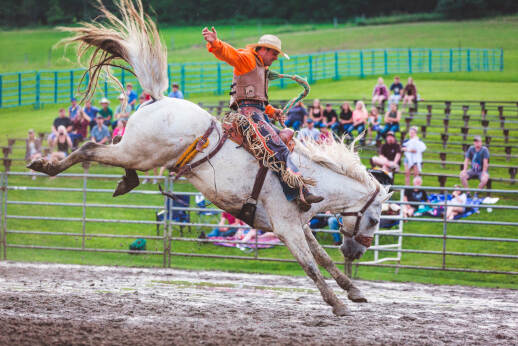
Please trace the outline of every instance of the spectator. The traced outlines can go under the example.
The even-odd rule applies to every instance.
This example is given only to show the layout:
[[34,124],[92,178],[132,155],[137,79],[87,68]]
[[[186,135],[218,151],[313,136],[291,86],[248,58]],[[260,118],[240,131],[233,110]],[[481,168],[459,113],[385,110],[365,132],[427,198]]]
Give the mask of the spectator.
[[302,141],[306,140],[309,138],[315,141],[319,141],[320,132],[318,129],[314,128],[314,121],[310,118],[309,117],[306,121],[306,127],[305,127],[299,132],[297,137]]
[[[32,161],[33,160],[38,159],[42,157],[42,153],[41,149],[42,149],[41,141],[39,138],[35,137],[35,133],[33,129],[29,129],[31,130],[28,130],[28,136],[26,140],[26,146],[25,161],[28,163]],[[37,176],[32,176],[32,179],[35,180]],[[32,169],[30,172],[33,173]]]
[[234,228],[224,227],[227,223],[231,226],[241,226],[246,225],[242,221],[236,218],[231,214],[226,212],[222,212],[220,221],[217,228],[214,228],[206,237],[227,237],[234,236],[239,228]]
[[410,139],[404,143],[402,149],[405,153],[404,166],[405,164],[405,184],[410,186],[410,174],[412,170],[413,172],[414,178],[419,175],[422,169],[422,153],[426,150],[426,146],[419,138],[417,134],[418,129],[413,125],[409,130],[409,135]]
[[54,120],[51,132],[48,137],[48,143],[51,150],[54,148],[56,139],[58,134],[58,130],[59,126],[64,126],[67,131],[67,132],[72,130],[72,122],[68,116],[67,117],[65,109],[61,108],[60,110],[59,108],[59,116]]
[[401,117],[401,111],[398,110],[398,107],[396,103],[391,103],[389,111],[385,112],[384,121],[385,125],[383,129],[381,130],[380,135],[385,136],[389,131],[394,133],[399,131],[400,127],[399,128],[399,124]]
[[336,112],[332,107],[332,105],[328,103],[325,108],[323,112],[324,117],[326,122],[326,126],[329,128],[333,128],[337,122],[337,116]]
[[81,109],[80,110],[77,115],[73,121],[73,129],[69,135],[72,141],[74,149],[76,148],[80,142],[87,138],[88,127],[91,121],[90,117]]
[[[467,201],[467,195],[458,190],[456,190],[452,192],[452,198],[450,201],[451,204],[465,205]],[[449,206],[447,207],[446,216],[447,220],[452,220],[458,215],[464,213],[465,209],[465,207],[457,206]],[[455,184],[454,188],[459,188],[459,186]]]
[[397,142],[393,132],[388,132],[386,135],[386,143],[381,146],[379,151],[379,155],[371,158],[371,163],[380,167],[384,170],[388,172],[395,171],[399,170],[399,163],[401,156],[401,147]]
[[[149,180],[149,171],[146,171],[145,173],[145,177],[142,182],[142,184],[147,184]],[[159,174],[158,168],[156,166],[154,169],[153,167],[153,172],[154,176],[158,176]],[[152,183],[153,184],[157,184],[157,182],[158,182],[156,178],[153,178]]]
[[131,110],[135,110],[135,109],[137,102],[138,95],[137,94],[133,89],[133,85],[131,83],[127,83],[126,86],[126,96],[128,100],[128,104],[131,108]]
[[127,103],[124,107],[123,105],[125,101],[126,95],[122,93],[121,93],[118,98],[118,99],[120,103],[117,107],[115,111],[114,120],[111,125],[114,130],[119,120],[128,120],[131,113],[131,106]]
[[375,106],[378,104],[382,106],[384,102],[388,99],[389,95],[388,89],[387,88],[382,77],[379,77],[376,85],[373,90],[372,97],[372,105]]
[[85,106],[83,109],[83,110],[90,119],[90,130],[94,125],[95,127],[96,122],[95,119],[99,110],[99,109],[93,106],[90,100],[89,100],[85,102]]
[[372,138],[372,132],[377,131],[376,140],[379,138],[379,133],[381,132],[380,119],[380,115],[377,107],[373,106],[370,112],[369,111],[368,122],[368,140],[371,141],[371,145],[375,145],[376,141]]
[[333,140],[333,136],[331,131],[330,131],[328,127],[323,127],[320,129],[320,133],[318,141],[320,143],[330,144]]
[[[352,133],[353,130],[356,130],[358,135],[362,134],[364,131],[367,123],[368,115],[365,105],[362,101],[357,101],[352,117],[353,122],[352,124],[352,128],[350,132]],[[361,144],[363,145],[365,141],[365,137],[362,137],[360,141]]]
[[346,133],[349,134],[352,128],[353,121],[352,118],[352,111],[349,103],[347,101],[342,104],[339,116],[339,120],[335,125],[333,128],[333,132],[334,131],[340,135],[342,135]]
[[52,153],[50,159],[52,161],[58,161],[63,159],[68,156],[69,150],[72,146],[72,142],[66,130],[65,126],[61,125],[58,128],[58,132],[56,140],[57,147],[57,151]]
[[81,109],[77,102],[77,99],[73,97],[72,99],[71,97],[71,105],[68,109],[68,114],[69,118],[73,121]]
[[[426,191],[419,189],[422,184],[422,180],[420,176],[416,176],[413,180],[413,184],[414,188],[412,189],[405,189],[403,198],[404,202],[428,202],[428,197]],[[413,216],[415,211],[418,209],[418,205],[406,205],[406,203],[403,207],[403,217],[409,217]]]
[[324,122],[323,109],[320,103],[319,99],[314,99],[312,107],[310,108],[309,117],[313,120],[314,124],[314,127],[319,128],[326,124]]
[[143,105],[146,101],[147,103],[146,96],[143,92],[139,97],[139,102],[136,107],[136,111],[137,110],[142,106],[142,103]]
[[123,119],[119,121],[118,121],[117,125],[113,132],[112,137],[113,138],[120,135],[121,137],[124,135],[127,122],[127,121]]
[[307,112],[302,101],[299,101],[296,105],[289,110],[287,114],[288,118],[285,122],[286,127],[293,127],[294,130],[297,131],[299,130],[301,126],[305,123],[307,116]]
[[394,77],[394,82],[390,85],[390,90],[392,93],[389,100],[389,104],[393,103],[398,104],[400,100],[401,96],[401,91],[403,90],[403,86],[401,82],[400,83],[400,79],[399,75]]
[[[312,218],[309,223],[309,227],[312,229],[320,229],[329,226],[329,229],[334,230],[339,230],[339,224],[335,216],[331,216],[329,210],[324,217],[324,215],[319,215]],[[341,245],[341,237],[339,233],[332,233],[334,245]],[[315,234],[315,232],[312,233]]]
[[184,99],[183,93],[179,90],[179,86],[177,83],[173,83],[172,86],[172,90],[169,94],[169,97],[181,99]]
[[413,77],[409,77],[408,80],[407,85],[404,87],[402,95],[403,101],[403,105],[407,104],[416,103],[417,99],[417,90],[412,78]]
[[98,114],[96,118],[96,126],[93,127],[91,131],[91,141],[95,143],[102,144],[108,144],[110,140],[110,133],[107,126],[105,125],[104,124],[104,119],[102,115]]
[[[339,230],[339,223],[336,217],[332,216],[328,218],[328,226],[330,230]],[[332,233],[333,241],[334,245],[337,246],[338,246],[342,244],[342,241],[341,236],[339,232],[334,232],[336,233]],[[340,221],[341,223],[341,218]]]
[[109,107],[109,100],[105,98],[102,98],[100,102],[102,108],[98,111],[98,115],[99,113],[103,118],[103,122],[105,126],[110,127],[113,116],[113,112]]
[[[480,181],[477,189],[483,189],[487,184],[489,177],[488,169],[490,153],[486,146],[483,147],[481,137],[477,135],[474,138],[474,144],[466,151],[463,169],[460,173],[460,179],[464,188],[468,188],[468,180],[476,178]],[[471,162],[471,167],[468,171],[468,166]],[[477,192],[474,198],[478,198]]]

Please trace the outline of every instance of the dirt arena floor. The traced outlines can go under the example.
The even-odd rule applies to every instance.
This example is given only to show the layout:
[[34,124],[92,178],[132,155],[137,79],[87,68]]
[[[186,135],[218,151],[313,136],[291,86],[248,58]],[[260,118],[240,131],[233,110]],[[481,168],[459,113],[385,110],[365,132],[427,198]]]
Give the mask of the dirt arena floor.
[[[74,344],[113,345],[132,344],[137,345],[178,344],[228,345],[315,344],[339,345],[388,344],[426,344],[430,345],[453,344],[518,344],[518,291],[457,286],[438,286],[418,284],[358,281],[358,285],[370,301],[365,304],[347,303],[351,315],[336,318],[308,278],[175,270],[14,263],[0,261],[0,345]],[[346,300],[346,294],[332,283],[341,298]]]

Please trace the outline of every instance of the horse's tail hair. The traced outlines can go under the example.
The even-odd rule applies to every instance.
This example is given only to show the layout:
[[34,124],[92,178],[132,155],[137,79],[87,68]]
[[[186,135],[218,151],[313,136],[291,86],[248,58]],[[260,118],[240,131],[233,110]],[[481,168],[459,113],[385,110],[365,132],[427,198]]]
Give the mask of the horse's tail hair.
[[[110,72],[110,67],[120,67],[134,74],[137,78],[143,91],[155,99],[164,98],[164,93],[168,87],[167,66],[167,51],[160,40],[156,25],[149,16],[144,13],[141,0],[114,0],[121,18],[113,14],[102,4],[101,0],[97,0],[99,9],[107,23],[96,22],[92,23],[81,22],[79,27],[59,27],[60,30],[72,33],[75,35],[60,42],[65,44],[78,43],[77,50],[77,55],[80,63],[83,56],[88,56],[88,61],[83,79],[89,74],[88,86],[83,94],[83,99],[90,99],[93,95],[101,72],[105,72],[110,79],[123,91],[123,87],[119,80]],[[119,58],[130,65],[116,63]]]

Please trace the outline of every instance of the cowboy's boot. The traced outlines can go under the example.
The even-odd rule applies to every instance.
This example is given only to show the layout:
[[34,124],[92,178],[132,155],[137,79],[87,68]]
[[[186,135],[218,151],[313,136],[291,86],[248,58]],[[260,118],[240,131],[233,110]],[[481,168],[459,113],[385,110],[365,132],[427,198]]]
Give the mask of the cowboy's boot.
[[318,203],[324,200],[324,197],[314,195],[311,193],[306,189],[303,190],[303,195],[305,202],[309,204]]

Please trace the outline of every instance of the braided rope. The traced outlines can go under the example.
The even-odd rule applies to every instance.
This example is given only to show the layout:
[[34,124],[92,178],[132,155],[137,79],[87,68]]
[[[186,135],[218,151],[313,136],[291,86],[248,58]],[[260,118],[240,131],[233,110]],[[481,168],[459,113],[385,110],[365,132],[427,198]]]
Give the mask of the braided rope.
[[306,79],[297,75],[282,74],[272,70],[270,70],[268,76],[268,80],[274,80],[284,78],[290,79],[294,81],[303,87],[303,91],[296,97],[290,100],[284,107],[282,111],[285,114],[298,102],[300,101],[308,95],[310,91],[310,86]]

